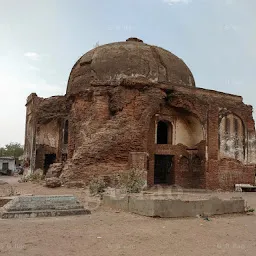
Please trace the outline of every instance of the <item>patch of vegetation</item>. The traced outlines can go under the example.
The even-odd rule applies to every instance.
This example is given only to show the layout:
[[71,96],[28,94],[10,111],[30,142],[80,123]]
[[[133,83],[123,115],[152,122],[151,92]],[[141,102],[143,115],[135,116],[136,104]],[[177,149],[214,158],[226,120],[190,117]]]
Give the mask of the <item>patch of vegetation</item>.
[[133,168],[134,169],[131,169],[127,172],[122,173],[120,174],[119,183],[119,187],[123,188],[125,189],[127,193],[139,193],[144,189],[142,188],[146,185],[146,181],[144,177],[144,170],[141,170]]
[[255,211],[255,209],[247,205],[246,204],[245,211],[245,212],[250,213],[254,213]]
[[101,177],[96,177],[92,179],[89,184],[89,188],[90,194],[94,196],[97,195],[101,195],[105,192],[106,184],[103,178]]
[[36,182],[38,183],[42,181],[43,179],[44,181],[45,176],[46,175],[44,175],[42,170],[36,170],[35,172],[28,175],[24,176],[20,179],[20,182]]
[[245,211],[248,213],[252,213],[255,212],[255,209],[250,207],[249,205],[248,208],[247,206]]
[[89,190],[91,195],[96,196],[96,195],[100,195],[102,196],[108,186],[108,185],[114,188],[116,188],[120,189],[125,193],[139,193],[142,191],[146,184],[146,180],[144,176],[144,170],[132,169],[129,170],[129,171],[116,174],[111,177],[111,182],[107,183],[106,182],[103,177],[96,177],[90,181],[89,186]]

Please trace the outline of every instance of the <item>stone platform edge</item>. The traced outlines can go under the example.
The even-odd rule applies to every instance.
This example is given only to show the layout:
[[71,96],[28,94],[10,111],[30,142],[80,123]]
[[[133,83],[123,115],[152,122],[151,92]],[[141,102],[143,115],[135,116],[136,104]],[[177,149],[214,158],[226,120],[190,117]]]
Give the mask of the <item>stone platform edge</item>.
[[109,195],[103,195],[103,205],[115,209],[133,213],[145,216],[154,217],[170,218],[183,217],[195,217],[199,215],[204,216],[208,216],[228,214],[241,213],[245,213],[245,200],[240,197],[234,197],[228,200],[223,200],[217,197],[212,197],[208,199],[194,200],[167,199],[157,199],[141,198],[131,195],[127,195],[121,198],[117,198]]
[[4,219],[19,218],[49,217],[65,216],[80,215],[91,214],[90,210],[84,208],[84,207],[77,199],[74,195],[29,195],[27,196],[20,196],[0,198],[1,207],[0,208],[0,218]]

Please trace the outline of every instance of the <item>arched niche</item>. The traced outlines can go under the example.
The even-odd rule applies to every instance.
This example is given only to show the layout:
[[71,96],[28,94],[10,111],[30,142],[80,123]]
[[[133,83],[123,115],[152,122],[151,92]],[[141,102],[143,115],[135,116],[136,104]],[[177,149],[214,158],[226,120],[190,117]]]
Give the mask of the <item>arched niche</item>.
[[192,114],[189,114],[185,115],[181,115],[177,117],[176,121],[175,144],[182,144],[188,147],[192,147],[204,140],[204,132],[203,127],[199,119],[193,115]]
[[243,122],[241,118],[236,115],[232,113],[229,113],[221,118],[219,125],[219,150],[220,158],[233,158],[242,161],[245,159],[245,127]]

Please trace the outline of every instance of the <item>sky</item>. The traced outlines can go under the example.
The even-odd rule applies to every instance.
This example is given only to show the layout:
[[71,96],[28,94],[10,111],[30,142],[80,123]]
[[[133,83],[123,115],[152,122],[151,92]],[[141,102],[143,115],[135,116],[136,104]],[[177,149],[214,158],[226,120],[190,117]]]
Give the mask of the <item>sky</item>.
[[256,108],[256,49],[256,0],[251,0],[0,0],[0,146],[13,142],[24,144],[26,99],[30,93],[35,92],[41,97],[49,97],[55,95],[65,95],[67,82],[72,67],[79,57],[94,47],[96,43],[102,44],[125,40],[130,37],[136,37],[141,39],[146,43],[163,47],[183,59],[193,73],[197,87],[216,90],[241,95],[246,103]]

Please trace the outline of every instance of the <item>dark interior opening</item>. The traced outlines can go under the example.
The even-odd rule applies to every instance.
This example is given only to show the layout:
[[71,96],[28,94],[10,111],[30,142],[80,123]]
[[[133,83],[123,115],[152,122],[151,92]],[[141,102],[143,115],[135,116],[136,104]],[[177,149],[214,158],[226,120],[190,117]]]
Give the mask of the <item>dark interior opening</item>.
[[2,170],[5,171],[9,170],[9,163],[3,163],[2,166]]
[[68,120],[65,121],[64,130],[64,144],[68,144],[68,129],[69,123],[68,125]]
[[154,184],[166,184],[171,185],[169,184],[174,184],[174,176],[172,170],[173,160],[173,156],[171,155],[155,155],[155,159],[154,178]]
[[56,159],[56,154],[45,154],[44,167],[44,172],[46,173],[50,166],[50,165],[54,163]]
[[168,144],[168,123],[161,121],[159,121],[157,127],[157,144]]
[[66,162],[67,160],[67,154],[62,154],[62,162]]

